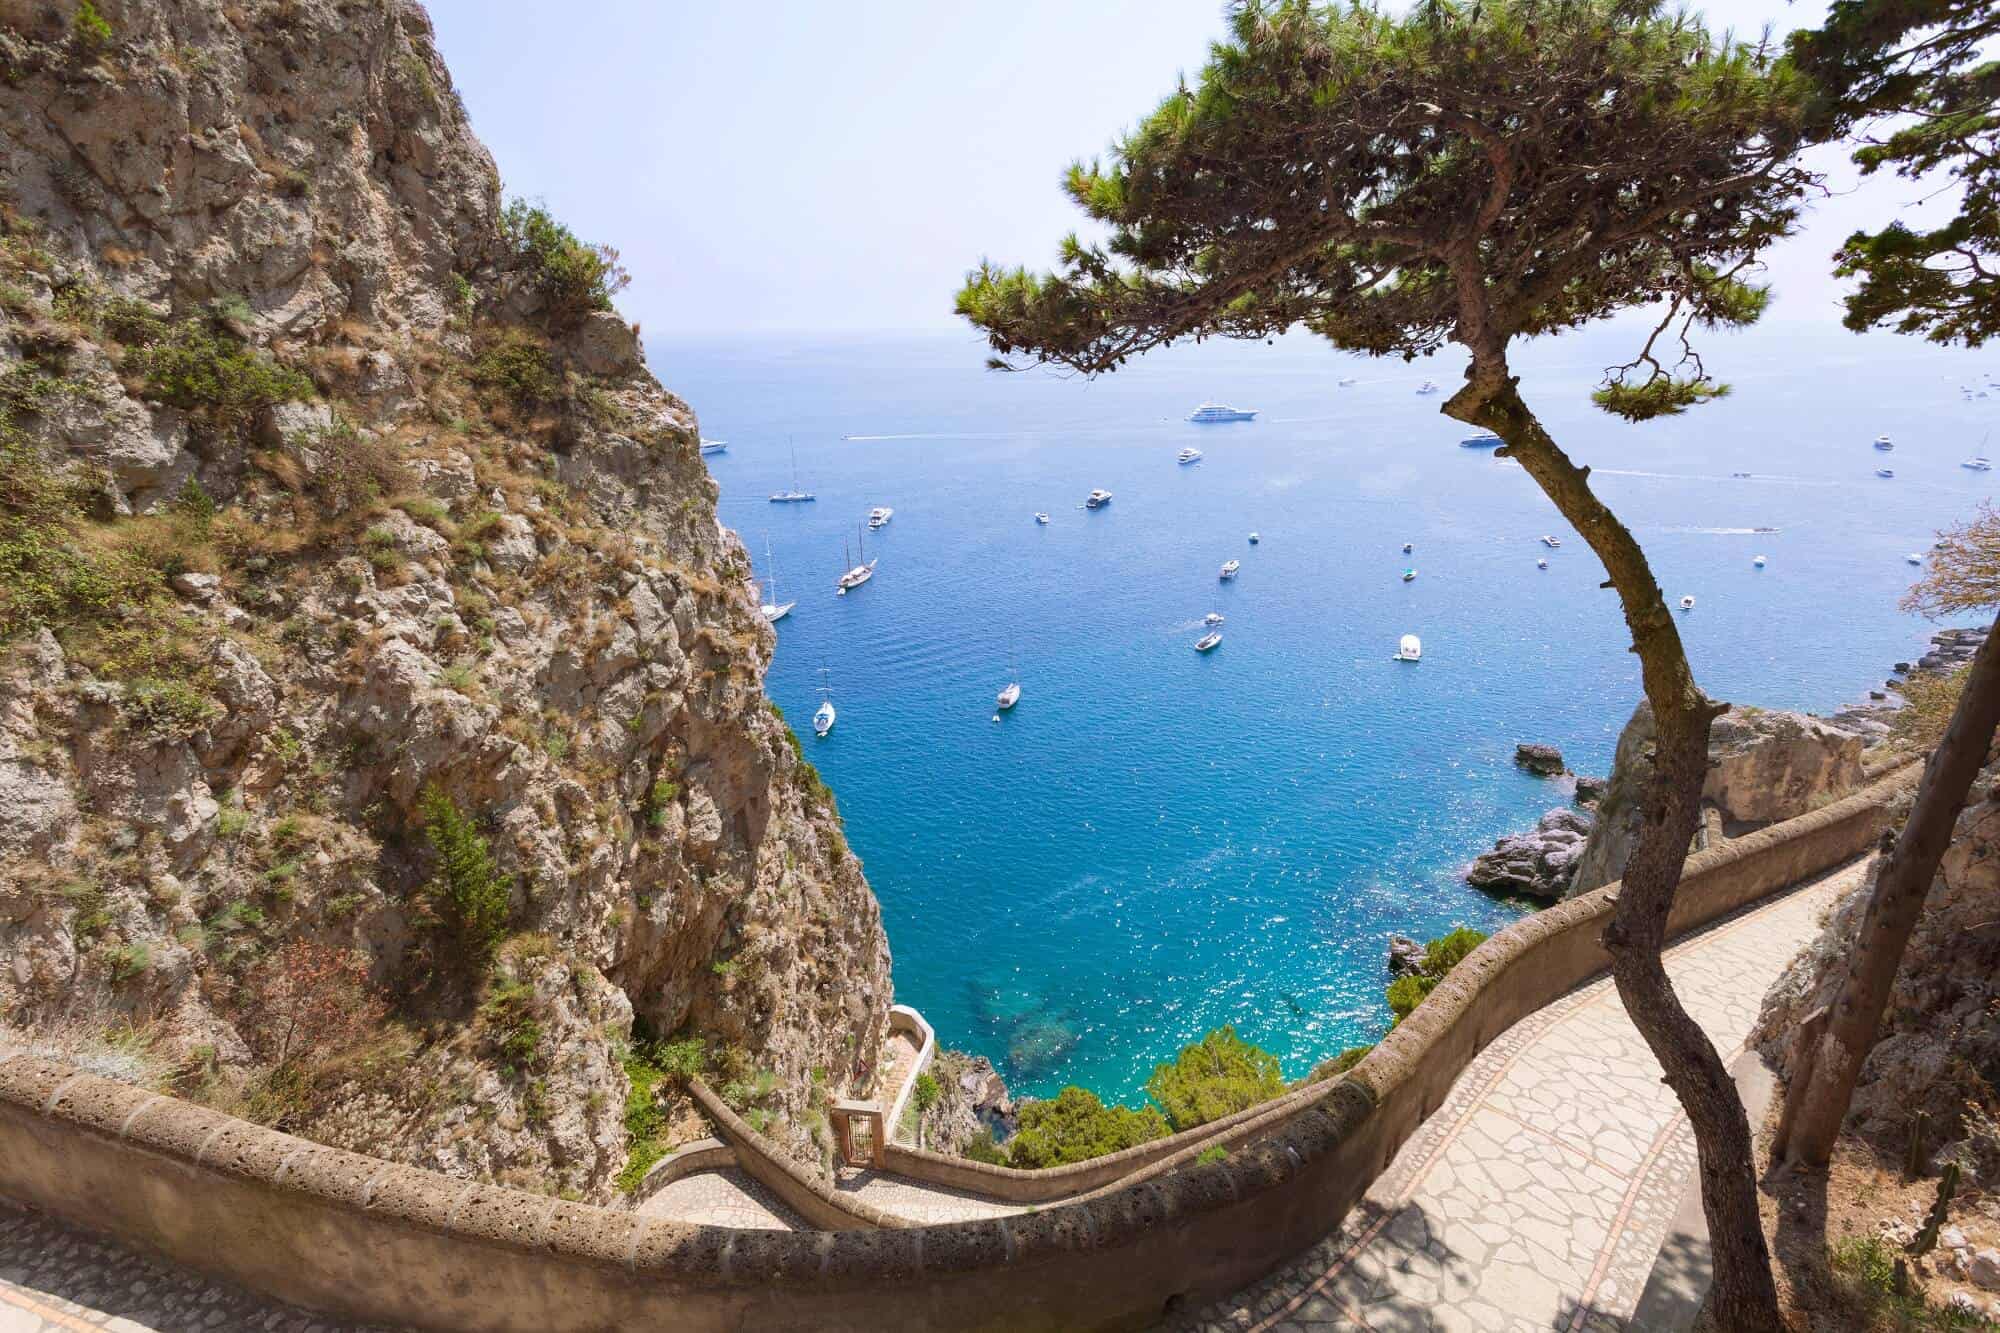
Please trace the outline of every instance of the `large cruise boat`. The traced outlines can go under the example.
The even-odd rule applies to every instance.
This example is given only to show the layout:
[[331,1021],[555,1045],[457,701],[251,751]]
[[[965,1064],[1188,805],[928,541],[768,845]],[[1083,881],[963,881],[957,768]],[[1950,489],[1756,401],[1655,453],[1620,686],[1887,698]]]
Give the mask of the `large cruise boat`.
[[1203,402],[1186,418],[1189,422],[1200,423],[1213,423],[1247,421],[1254,420],[1257,414],[1257,410],[1236,408],[1212,402]]
[[1093,489],[1087,497],[1085,503],[1087,509],[1098,509],[1110,503],[1113,497],[1111,492],[1101,489]]

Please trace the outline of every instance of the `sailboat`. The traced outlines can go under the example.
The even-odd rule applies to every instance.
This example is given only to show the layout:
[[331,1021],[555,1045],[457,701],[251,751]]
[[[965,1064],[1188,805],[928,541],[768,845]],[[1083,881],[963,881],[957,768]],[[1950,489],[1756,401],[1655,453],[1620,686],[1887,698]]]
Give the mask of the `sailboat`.
[[792,450],[792,485],[789,490],[777,492],[770,495],[769,500],[773,503],[791,503],[806,502],[815,500],[814,494],[803,490],[799,487],[796,463],[796,451],[794,446]]
[[[856,538],[863,543],[860,553],[860,561],[849,568],[837,579],[837,595],[844,595],[853,588],[857,587],[871,579],[875,568],[876,561],[866,559],[865,551],[865,541],[861,535]],[[844,558],[847,550],[844,541]]]
[[1012,709],[1018,702],[1021,696],[1021,687],[1016,678],[1018,674],[1016,666],[1010,659],[1010,682],[997,694],[995,721],[999,720],[999,713]]
[[788,615],[795,606],[796,602],[787,602],[781,603],[777,601],[775,567],[768,540],[767,541],[767,568],[768,572],[761,611],[767,621],[774,624]]
[[831,701],[830,681],[828,669],[822,666],[823,684],[821,688],[823,699],[812,719],[812,725],[816,736],[825,738],[833,727],[837,716],[835,708]]

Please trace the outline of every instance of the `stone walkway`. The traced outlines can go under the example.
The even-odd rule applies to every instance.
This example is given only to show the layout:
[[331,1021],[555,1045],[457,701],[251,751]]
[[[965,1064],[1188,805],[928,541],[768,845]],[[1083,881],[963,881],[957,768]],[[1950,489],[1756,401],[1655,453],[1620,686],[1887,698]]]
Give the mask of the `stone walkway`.
[[[921,1050],[917,1041],[908,1033],[899,1029],[889,1033],[882,1046],[877,1084],[877,1095],[886,1116],[907,1082],[914,1077],[914,1067]],[[886,1126],[891,1141],[909,1141],[903,1134],[903,1127],[900,1123]]]
[[[1606,977],[1587,985],[1513,1026],[1477,1057],[1340,1229],[1277,1274],[1181,1324],[1211,1333],[1285,1333],[1361,1329],[1409,1333],[1625,1333],[1678,1205],[1696,1177],[1692,1130]],[[1813,934],[1827,906],[1864,878],[1864,859],[1726,921],[1668,950],[1668,967],[1682,1000],[1730,1063],[1742,1048],[1768,986]]]
[[700,1171],[664,1186],[638,1206],[637,1213],[703,1224],[758,1230],[811,1230],[808,1224],[796,1212],[737,1166],[730,1166]]

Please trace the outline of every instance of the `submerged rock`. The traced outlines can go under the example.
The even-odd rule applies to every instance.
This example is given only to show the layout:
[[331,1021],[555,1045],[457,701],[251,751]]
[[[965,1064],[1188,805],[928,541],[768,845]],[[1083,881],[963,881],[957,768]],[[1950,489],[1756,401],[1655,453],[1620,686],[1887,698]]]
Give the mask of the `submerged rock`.
[[1500,837],[1492,850],[1475,859],[1466,874],[1467,883],[1484,890],[1554,900],[1564,895],[1594,822],[1588,813],[1560,806],[1543,814],[1532,831]]
[[1515,764],[1539,776],[1559,776],[1567,771],[1563,755],[1557,747],[1536,743],[1518,743],[1514,757]]

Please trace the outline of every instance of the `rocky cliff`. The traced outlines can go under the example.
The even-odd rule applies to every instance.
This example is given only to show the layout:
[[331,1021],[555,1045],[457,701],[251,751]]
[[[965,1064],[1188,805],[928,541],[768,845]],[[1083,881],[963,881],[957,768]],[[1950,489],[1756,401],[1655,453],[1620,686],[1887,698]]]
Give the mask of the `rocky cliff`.
[[626,1157],[627,1060],[635,1025],[704,1065],[803,1159],[821,1155],[823,1099],[868,1088],[891,994],[880,916],[826,792],[760,687],[775,639],[746,588],[746,553],[718,524],[693,412],[644,369],[636,331],[609,309],[620,270],[537,208],[504,208],[495,164],[471,132],[421,7],[400,0],[0,0],[0,912],[0,1027],[331,1142],[466,1175],[601,1197]]

